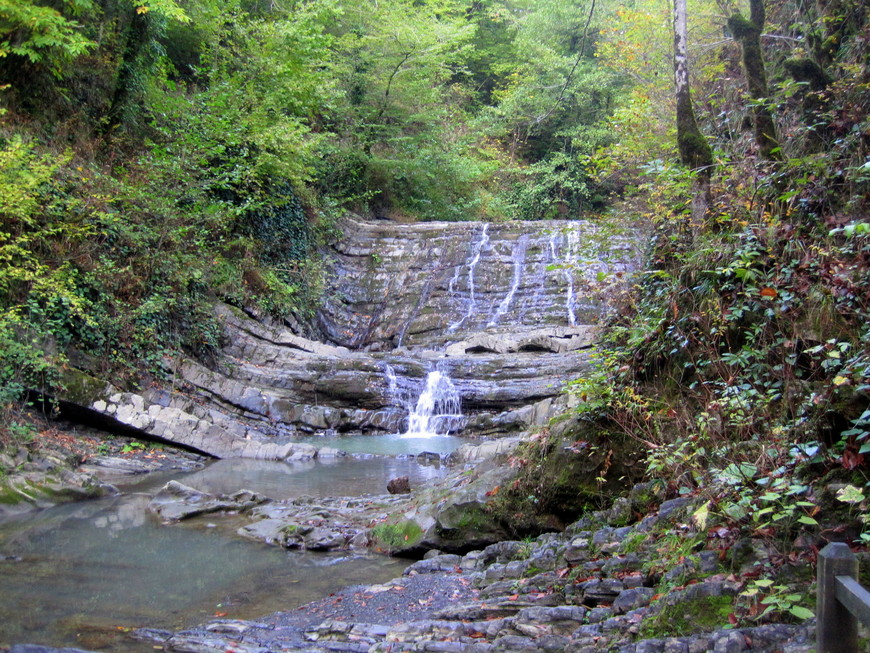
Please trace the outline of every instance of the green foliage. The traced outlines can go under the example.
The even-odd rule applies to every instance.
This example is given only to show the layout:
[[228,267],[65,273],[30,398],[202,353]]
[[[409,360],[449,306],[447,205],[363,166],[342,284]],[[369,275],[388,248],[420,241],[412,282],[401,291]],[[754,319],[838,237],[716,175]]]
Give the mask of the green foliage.
[[73,18],[85,12],[95,10],[91,0],[66,0],[61,4],[63,11],[28,0],[1,0],[0,5],[0,59],[11,55],[28,59],[31,63],[46,63],[56,75],[60,74],[62,64],[83,54],[95,46],[94,42],[81,34],[81,25]]
[[870,512],[868,512],[868,498],[863,490],[851,484],[848,484],[838,490],[836,494],[837,500],[851,506],[851,510],[855,513],[851,516],[862,524],[861,531],[855,543],[866,545],[870,542]]
[[[604,420],[647,446],[647,474],[666,479],[673,492],[704,497],[693,518],[697,527],[719,537],[763,538],[770,547],[801,557],[792,547],[844,518],[826,515],[817,484],[820,474],[838,472],[856,488],[866,480],[870,433],[867,415],[870,300],[867,295],[866,154],[854,139],[854,129],[867,111],[852,111],[867,67],[853,58],[867,49],[858,45],[823,71],[830,82],[823,99],[808,108],[803,90],[785,84],[773,90],[769,105],[780,129],[783,160],[777,164],[751,165],[745,157],[754,145],[734,125],[747,117],[737,98],[721,95],[709,104],[703,93],[713,87],[700,76],[701,125],[716,146],[712,199],[704,221],[692,222],[692,178],[675,170],[660,141],[643,136],[645,147],[606,149],[594,157],[594,168],[606,174],[628,160],[639,166],[651,183],[642,185],[647,215],[655,229],[650,267],[638,277],[636,292],[625,300],[611,320],[598,370],[570,386],[579,403],[576,415],[587,421]],[[624,12],[598,51],[609,63],[636,77],[650,73],[641,25],[657,26],[650,13]],[[776,581],[741,608],[752,618],[805,617],[807,607],[794,600],[788,582]],[[855,507],[843,524],[865,543],[863,490],[851,494]],[[632,126],[657,99],[646,85],[647,97],[632,95]],[[782,44],[765,51],[766,60],[775,62],[790,48]],[[737,65],[735,49],[729,63]]]
[[[302,187],[308,174],[298,143],[282,136],[273,148],[262,125],[248,119],[239,89],[232,80],[187,93],[132,55],[115,69],[118,75],[134,74],[128,64],[148,73],[134,92],[129,79],[124,81],[126,97],[115,96],[103,106],[119,108],[118,119],[128,127],[128,135],[147,98],[152,113],[147,142],[140,142],[135,153],[127,153],[124,165],[54,153],[9,129],[0,156],[0,288],[3,298],[0,337],[10,345],[2,349],[3,405],[30,388],[51,388],[69,345],[92,355],[98,366],[133,373],[145,369],[160,374],[165,354],[181,349],[205,357],[218,345],[220,332],[209,305],[216,297],[278,313],[309,307],[318,289],[318,268],[307,263],[314,241],[310,216],[303,211],[294,187]],[[171,3],[138,4],[132,20],[174,19]],[[160,34],[149,30],[140,46],[151,48]],[[269,130],[282,128],[281,121],[272,121]],[[120,131],[111,138],[120,144]]]
[[810,608],[814,606],[806,607],[813,597],[811,593],[803,591],[798,591],[794,588],[781,584],[776,584],[775,580],[768,578],[762,578],[751,581],[747,589],[739,595],[753,602],[753,611],[758,613],[755,619],[762,620],[767,617],[782,617],[786,615],[802,621],[815,617],[815,612]]
[[132,453],[137,452],[146,449],[146,445],[144,443],[136,441],[132,441],[124,444],[121,449],[121,454]]

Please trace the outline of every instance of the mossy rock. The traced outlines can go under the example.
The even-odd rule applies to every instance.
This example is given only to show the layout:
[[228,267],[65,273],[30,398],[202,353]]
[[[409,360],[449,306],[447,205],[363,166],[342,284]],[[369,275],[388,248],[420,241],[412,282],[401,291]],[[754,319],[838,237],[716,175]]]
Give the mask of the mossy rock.
[[5,505],[9,506],[18,504],[25,500],[23,496],[18,492],[7,482],[2,482],[0,485],[0,505]]
[[508,534],[497,517],[482,504],[478,502],[470,502],[461,504],[453,504],[438,513],[434,532],[438,539],[438,548],[446,550],[464,551],[486,546],[494,542],[507,538]]
[[397,554],[414,550],[419,545],[424,533],[420,525],[415,521],[406,519],[398,522],[380,524],[369,530],[369,538],[371,546],[375,549],[390,554]]
[[644,620],[640,627],[640,637],[645,638],[681,637],[703,632],[708,632],[727,625],[729,616],[733,611],[734,596],[717,596],[715,597],[703,597],[690,601],[665,606],[657,614]]
[[[525,462],[515,481],[508,488],[501,490],[491,503],[492,510],[507,529],[512,537],[523,537],[549,531],[560,530],[584,512],[604,507],[616,496],[625,491],[642,475],[643,467],[638,462],[642,455],[635,442],[602,426],[585,422],[559,424],[557,434],[528,443],[516,451],[515,456]],[[633,515],[626,515],[624,520],[626,524],[632,520]]]
[[89,406],[105,396],[107,387],[107,383],[81,370],[74,368],[66,368],[61,371],[60,385],[63,389],[60,399],[83,406]]

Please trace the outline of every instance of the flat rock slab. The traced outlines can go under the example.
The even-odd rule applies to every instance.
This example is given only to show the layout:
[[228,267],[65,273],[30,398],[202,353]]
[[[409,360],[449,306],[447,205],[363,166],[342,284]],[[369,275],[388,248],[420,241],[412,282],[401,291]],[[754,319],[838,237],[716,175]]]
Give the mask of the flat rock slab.
[[302,497],[290,500],[270,503],[254,508],[251,513],[252,522],[238,529],[239,535],[286,548],[319,551],[354,549],[365,549],[369,543],[368,533],[370,525],[384,519],[390,514],[405,509],[409,500],[407,496],[384,495],[352,498],[324,498]]
[[267,498],[248,490],[241,490],[230,495],[205,493],[175,481],[170,481],[160,489],[148,505],[148,510],[158,515],[165,521],[179,521],[200,515],[218,512],[242,512],[266,502]]

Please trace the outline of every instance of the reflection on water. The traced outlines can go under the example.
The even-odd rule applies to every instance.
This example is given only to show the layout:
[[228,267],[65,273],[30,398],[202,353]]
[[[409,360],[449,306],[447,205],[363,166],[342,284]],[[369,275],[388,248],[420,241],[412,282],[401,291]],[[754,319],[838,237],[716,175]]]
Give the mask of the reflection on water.
[[383,456],[348,456],[289,463],[243,459],[231,459],[214,461],[201,470],[184,474],[175,473],[155,474],[122,488],[126,491],[150,491],[160,487],[173,478],[199,490],[212,493],[231,493],[244,488],[278,500],[304,496],[357,496],[365,494],[385,494],[388,480],[407,475],[413,488],[444,477],[448,470],[440,464],[422,465],[411,459],[400,459]]
[[434,435],[422,436],[412,433],[407,435],[400,434],[376,436],[356,435],[339,435],[331,437],[324,436],[297,440],[321,447],[325,446],[337,448],[350,453],[364,453],[390,455],[411,454],[415,455],[426,452],[441,454],[449,454],[467,441],[458,437],[446,435]]
[[[236,537],[229,528],[208,528],[205,520],[163,527],[144,510],[150,498],[147,494],[137,493],[96,501],[66,505],[0,520],[0,646],[26,642],[116,651],[144,650],[118,637],[118,627],[180,628],[199,623],[221,612],[229,618],[256,618],[277,610],[289,609],[350,584],[382,582],[400,575],[405,563],[378,556],[370,557],[289,552]],[[172,475],[184,483],[212,492],[229,492],[245,487],[278,498],[299,495],[382,493],[387,478],[406,474],[420,481],[442,471],[399,460],[374,458],[361,460],[343,459],[299,465],[245,461],[220,461],[189,475]],[[140,482],[136,490],[166,483],[169,475]],[[208,519],[219,524],[228,518],[212,516]]]

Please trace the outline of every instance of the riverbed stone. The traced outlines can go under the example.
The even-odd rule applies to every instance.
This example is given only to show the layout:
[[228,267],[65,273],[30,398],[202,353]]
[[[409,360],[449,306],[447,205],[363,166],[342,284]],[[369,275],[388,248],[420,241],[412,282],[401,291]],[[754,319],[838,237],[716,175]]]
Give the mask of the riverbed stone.
[[587,610],[579,606],[555,606],[553,607],[538,607],[524,608],[517,614],[513,627],[521,633],[530,636],[538,638],[548,635],[558,635],[567,636],[574,632],[583,622]]
[[612,603],[616,598],[624,589],[624,585],[621,580],[614,578],[605,578],[603,579],[592,579],[579,584],[579,588],[582,592],[584,602],[588,605],[596,605],[600,603]]
[[387,489],[390,494],[397,494],[410,493],[411,489],[408,476],[402,476],[390,480],[387,484]]
[[622,591],[613,602],[613,611],[618,614],[623,614],[632,610],[649,605],[656,592],[656,589],[645,587],[638,587]]
[[200,515],[224,511],[238,512],[250,509],[265,502],[267,498],[248,490],[242,490],[229,495],[206,493],[184,485],[177,481],[170,481],[157,492],[148,505],[148,510],[158,515],[165,521],[179,521]]
[[441,554],[441,555],[418,561],[406,568],[403,575],[412,575],[455,571],[459,566],[461,559],[459,555],[451,554]]
[[82,649],[66,647],[67,648],[58,648],[35,644],[14,644],[9,649],[9,653],[91,653]]

